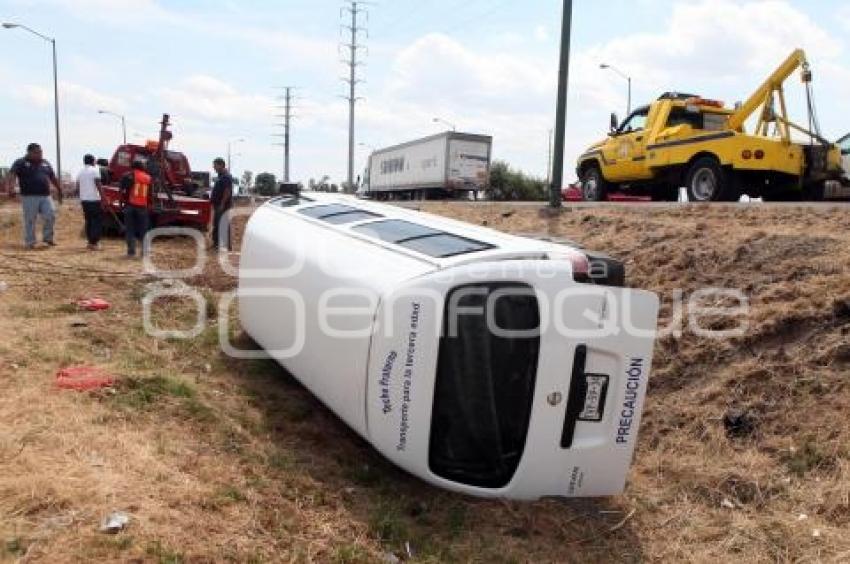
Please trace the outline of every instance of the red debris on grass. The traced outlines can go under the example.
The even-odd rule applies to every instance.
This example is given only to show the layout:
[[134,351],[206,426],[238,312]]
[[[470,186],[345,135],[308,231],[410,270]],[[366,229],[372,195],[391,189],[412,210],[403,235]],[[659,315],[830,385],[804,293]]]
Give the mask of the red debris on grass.
[[56,375],[56,385],[61,389],[84,391],[99,389],[109,387],[114,384],[115,379],[111,374],[100,368],[89,366],[75,366],[65,368],[58,371]]
[[77,301],[77,306],[81,309],[89,311],[101,311],[109,309],[111,306],[111,304],[105,300],[100,298],[90,298],[86,299],[81,299]]

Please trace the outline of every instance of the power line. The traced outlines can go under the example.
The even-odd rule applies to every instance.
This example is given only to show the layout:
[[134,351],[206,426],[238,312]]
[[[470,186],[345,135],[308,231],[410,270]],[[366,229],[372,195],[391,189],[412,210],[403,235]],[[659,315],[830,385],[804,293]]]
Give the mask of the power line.
[[460,21],[449,27],[444,29],[442,33],[449,35],[461,28],[466,27],[470,24],[479,22],[492,16],[506,7],[512,0],[504,0],[498,3],[497,3],[484,12]]
[[350,5],[342,8],[340,14],[343,19],[348,13],[352,19],[350,25],[343,25],[342,29],[350,32],[350,43],[344,43],[339,46],[348,50],[348,58],[342,61],[347,65],[349,73],[347,77],[341,79],[349,85],[349,94],[343,97],[349,101],[349,139],[348,162],[348,175],[347,184],[348,190],[353,190],[354,186],[355,125],[355,117],[356,103],[359,99],[356,94],[356,87],[360,80],[357,74],[357,67],[361,65],[358,61],[358,51],[365,51],[366,47],[359,43],[359,34],[364,32],[368,38],[368,29],[360,26],[358,16],[364,16],[368,22],[368,11],[366,7],[370,2],[354,0],[346,0]]

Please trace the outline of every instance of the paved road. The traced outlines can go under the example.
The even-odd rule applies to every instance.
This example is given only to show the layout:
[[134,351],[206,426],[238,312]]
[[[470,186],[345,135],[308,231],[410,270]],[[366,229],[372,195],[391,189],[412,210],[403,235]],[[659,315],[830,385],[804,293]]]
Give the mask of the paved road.
[[[689,204],[674,202],[564,202],[563,208],[605,208],[610,209],[615,208],[638,209],[642,208],[659,209],[672,209],[684,207],[696,207],[700,206],[725,207],[736,209],[776,207],[781,208],[790,208],[797,207],[827,209],[850,209],[850,202],[773,202],[769,203],[755,202],[696,204]],[[535,202],[449,201],[449,205],[478,207],[495,206],[504,206],[524,208],[528,207],[541,208],[546,204]],[[419,209],[423,207],[423,202],[409,201],[407,202],[389,202],[401,207],[412,209]],[[447,203],[431,201],[425,203]]]

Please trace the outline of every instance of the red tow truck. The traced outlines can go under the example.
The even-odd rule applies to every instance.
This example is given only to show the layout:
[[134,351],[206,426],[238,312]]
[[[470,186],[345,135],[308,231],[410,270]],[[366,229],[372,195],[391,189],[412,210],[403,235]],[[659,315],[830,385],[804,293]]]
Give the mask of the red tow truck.
[[144,162],[149,173],[153,179],[153,195],[150,209],[153,227],[170,226],[194,227],[205,232],[209,227],[212,215],[212,208],[207,191],[209,187],[209,173],[192,172],[188,159],[183,153],[168,149],[173,136],[170,128],[170,116],[164,113],[158,141],[149,141],[144,145],[125,144],[118,147],[110,161],[99,160],[103,176],[103,206],[107,213],[107,221],[112,223],[111,228],[123,229],[121,212],[122,208],[120,184],[125,174],[131,171],[133,162],[138,159]]

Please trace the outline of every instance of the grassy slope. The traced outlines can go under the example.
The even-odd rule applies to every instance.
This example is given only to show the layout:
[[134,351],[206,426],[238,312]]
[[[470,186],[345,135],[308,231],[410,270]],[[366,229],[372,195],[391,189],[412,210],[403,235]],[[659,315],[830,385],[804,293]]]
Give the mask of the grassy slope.
[[[0,558],[51,562],[91,560],[202,561],[374,561],[391,551],[403,557],[408,547],[417,561],[712,560],[837,560],[850,557],[850,446],[847,332],[850,328],[849,221],[844,213],[813,210],[616,210],[567,212],[555,219],[541,219],[533,208],[518,210],[506,218],[501,207],[458,207],[434,204],[431,210],[510,231],[565,236],[628,260],[632,284],[664,293],[709,285],[742,288],[752,297],[751,329],[745,339],[708,343],[689,335],[660,341],[641,441],[627,494],[612,500],[523,504],[477,501],[435,491],[389,466],[277,366],[263,361],[233,361],[218,353],[215,322],[195,341],[153,341],[143,334],[139,301],[147,280],[94,271],[140,271],[139,264],[120,261],[121,243],[111,240],[97,256],[83,252],[76,209],[66,208],[60,221],[61,247],[27,256],[54,264],[22,263],[0,255],[0,278],[13,285],[0,301]],[[51,382],[57,367],[83,362],[104,366],[122,378],[115,393],[81,394],[56,391]],[[757,420],[753,436],[729,440],[721,421],[729,406],[747,408]],[[194,314],[189,304],[173,299],[155,309],[155,320],[169,327],[189,324]],[[157,263],[188,265],[192,245],[184,240],[161,241],[156,252]],[[101,517],[116,508],[135,517],[128,531],[111,538],[96,532]],[[0,253],[18,254],[18,218],[0,212]],[[102,314],[80,314],[68,305],[75,297],[97,294],[110,299],[114,308]],[[235,283],[211,266],[196,282],[211,299]],[[78,265],[85,273],[55,267]],[[73,328],[71,322],[82,319],[88,326]]]

